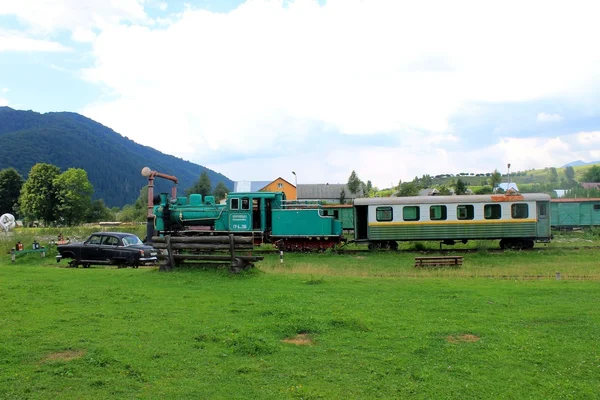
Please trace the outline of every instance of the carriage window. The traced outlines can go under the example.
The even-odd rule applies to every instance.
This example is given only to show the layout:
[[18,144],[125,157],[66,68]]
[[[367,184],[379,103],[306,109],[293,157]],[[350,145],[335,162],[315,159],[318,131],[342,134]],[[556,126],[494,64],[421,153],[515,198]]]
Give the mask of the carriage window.
[[517,219],[521,219],[528,218],[528,205],[523,203],[516,203],[518,204],[513,204],[511,207],[511,212],[512,218]]
[[596,211],[600,211],[600,204],[594,204],[593,209]]
[[249,205],[250,203],[248,198],[242,198],[242,202],[241,209],[244,210],[248,210],[250,209]]
[[470,220],[474,219],[474,206],[472,205],[461,205],[457,206],[457,219],[462,220]]
[[418,221],[420,218],[419,206],[406,206],[404,207],[403,208],[403,220],[406,221]]
[[542,218],[546,218],[547,214],[547,204],[543,203],[538,203],[539,207],[539,217]]
[[377,207],[376,210],[376,220],[379,221],[392,221],[393,219],[393,212],[392,207]]
[[485,205],[484,206],[484,218],[487,219],[501,219],[501,205],[499,204],[487,204]]
[[239,199],[237,198],[233,198],[232,200],[231,198],[230,209],[234,210],[238,210],[239,208]]
[[446,220],[447,218],[447,207],[444,205],[436,205],[430,207],[430,219],[433,220]]

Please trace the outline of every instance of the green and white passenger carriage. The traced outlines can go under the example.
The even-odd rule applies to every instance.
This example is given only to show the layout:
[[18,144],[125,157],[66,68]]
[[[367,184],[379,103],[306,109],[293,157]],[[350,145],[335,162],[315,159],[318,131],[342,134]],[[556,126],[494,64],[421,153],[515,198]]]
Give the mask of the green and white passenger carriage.
[[355,241],[359,243],[368,243],[370,249],[384,247],[394,249],[398,248],[398,241],[437,241],[451,245],[459,241],[465,243],[470,240],[500,240],[501,248],[532,248],[535,242],[549,242],[551,238],[550,225],[550,196],[543,194],[503,194],[497,195],[391,197],[387,198],[362,198],[354,200]]

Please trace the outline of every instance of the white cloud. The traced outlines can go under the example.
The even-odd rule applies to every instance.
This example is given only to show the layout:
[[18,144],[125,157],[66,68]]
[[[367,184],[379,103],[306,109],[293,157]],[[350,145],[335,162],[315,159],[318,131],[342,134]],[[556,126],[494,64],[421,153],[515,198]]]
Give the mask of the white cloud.
[[[471,0],[418,2],[330,0],[323,6],[312,0],[282,1],[250,0],[228,13],[213,13],[188,6],[184,12],[151,21],[142,6],[161,7],[161,1],[49,0],[21,0],[0,4],[0,14],[15,13],[38,33],[68,29],[73,40],[91,43],[94,65],[81,73],[83,78],[106,89],[105,97],[81,109],[84,114],[139,142],[213,168],[239,179],[264,179],[265,167],[247,166],[258,159],[235,162],[216,162],[218,153],[265,154],[260,160],[270,163],[268,170],[296,170],[301,178],[313,181],[345,181],[353,168],[381,186],[426,173],[460,172],[469,168],[476,173],[484,164],[492,170],[515,156],[513,164],[551,163],[564,141],[509,139],[474,152],[452,150],[462,142],[461,131],[447,122],[455,111],[473,103],[523,102],[553,97],[584,98],[599,91],[600,53],[588,50],[596,47],[596,20],[600,4],[592,0],[563,3],[509,0],[495,4]],[[317,140],[313,153],[299,154],[295,146],[281,148],[282,157],[272,158],[275,146],[314,140],[314,125],[324,126],[323,135],[331,131],[348,135],[385,133],[397,137],[402,147],[365,146],[351,147],[341,139],[335,150],[323,149]],[[563,115],[539,113],[539,122],[557,121]],[[532,152],[533,144],[546,150]]]
[[122,21],[149,22],[149,18],[144,11],[143,6],[144,0],[18,0],[3,0],[0,4],[0,15],[14,15],[24,23],[28,25],[34,33],[48,33],[57,30],[66,30],[73,31],[79,29],[88,29],[94,27],[101,28],[108,25],[117,24]]
[[69,52],[71,49],[55,41],[33,39],[24,36],[17,32],[5,31],[0,29],[0,52],[16,51],[17,52],[23,51],[24,52]]
[[4,94],[9,92],[11,90],[8,88],[2,88],[1,90]]
[[588,87],[596,87],[595,75],[599,54],[588,50],[594,46],[593,18],[595,3],[583,2],[566,7],[537,3],[506,2],[497,7],[470,1],[455,2],[411,3],[392,1],[330,1],[322,7],[313,1],[299,1],[283,6],[280,2],[249,1],[227,15],[198,10],[187,10],[167,28],[158,30],[140,26],[111,26],[101,31],[94,44],[95,66],[85,71],[85,79],[108,87],[117,100],[97,103],[85,108],[85,113],[146,144],[158,144],[167,124],[163,119],[176,120],[178,137],[186,152],[175,150],[179,154],[196,154],[198,160],[218,149],[253,150],[276,140],[287,127],[276,123],[289,117],[323,122],[347,134],[386,132],[430,131],[437,135],[448,132],[448,119],[459,106],[471,101],[489,102],[520,101],[580,90],[584,81]]
[[600,159],[600,137],[600,132],[584,132],[557,138],[505,138],[497,143],[473,150],[447,149],[439,145],[432,145],[415,138],[405,141],[401,147],[373,147],[351,148],[343,145],[339,149],[315,147],[315,151],[305,154],[289,154],[258,159],[208,164],[209,168],[219,171],[235,180],[265,180],[274,179],[280,175],[289,180],[292,169],[298,173],[298,183],[345,183],[353,169],[364,180],[372,180],[374,185],[383,188],[397,184],[400,179],[404,181],[411,180],[416,176],[466,172],[481,173],[491,172],[495,169],[505,171],[507,163],[511,163],[511,171],[522,171],[533,168],[560,166],[577,159],[590,160]]
[[88,42],[93,42],[93,41],[96,37],[96,35],[92,29],[84,28],[78,28],[80,27],[73,29],[71,37],[74,41],[79,42],[85,43]]
[[0,96],[0,106],[8,106],[9,104],[8,100],[4,98],[1,98]]
[[563,120],[564,119],[560,114],[556,114],[546,113],[542,112],[537,115],[537,121],[540,122],[559,122]]

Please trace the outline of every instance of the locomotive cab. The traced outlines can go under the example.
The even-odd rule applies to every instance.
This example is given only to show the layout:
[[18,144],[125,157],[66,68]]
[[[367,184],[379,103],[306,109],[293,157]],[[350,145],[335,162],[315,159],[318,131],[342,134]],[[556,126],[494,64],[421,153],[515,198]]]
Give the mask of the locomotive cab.
[[227,230],[238,232],[261,232],[268,236],[272,230],[272,209],[280,209],[282,204],[285,200],[285,194],[282,192],[252,192],[242,193],[229,193],[227,203],[228,208]]

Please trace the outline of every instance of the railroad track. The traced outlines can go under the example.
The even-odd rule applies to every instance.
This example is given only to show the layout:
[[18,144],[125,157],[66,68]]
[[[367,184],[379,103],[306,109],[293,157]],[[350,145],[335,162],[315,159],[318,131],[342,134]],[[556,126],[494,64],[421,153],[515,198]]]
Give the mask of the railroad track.
[[[466,254],[482,252],[495,253],[503,253],[507,251],[537,252],[551,250],[563,250],[567,251],[590,250],[600,250],[600,246],[575,246],[573,247],[554,247],[550,248],[546,247],[535,247],[531,249],[515,250],[491,249],[450,249],[446,248],[442,249],[401,250],[395,251],[387,250],[371,251],[367,249],[342,249],[334,250],[333,253],[338,254],[357,254],[380,253],[389,253],[393,252],[402,253],[416,253],[420,254],[433,253],[441,253]],[[276,249],[262,249],[260,250],[255,250],[251,253],[258,255],[277,254],[281,252]],[[310,253],[318,254],[315,252],[297,252],[299,253],[312,254]],[[291,252],[283,252],[287,254]]]

